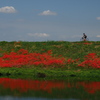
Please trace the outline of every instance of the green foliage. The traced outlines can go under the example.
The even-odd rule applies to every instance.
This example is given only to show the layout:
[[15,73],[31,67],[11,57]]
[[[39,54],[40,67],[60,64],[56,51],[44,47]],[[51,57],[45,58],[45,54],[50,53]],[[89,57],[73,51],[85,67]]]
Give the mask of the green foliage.
[[[90,53],[96,53],[100,58],[100,41],[94,42],[94,41],[82,42],[76,42],[58,41],[51,41],[37,42],[33,42],[21,41],[17,43],[14,41],[10,42],[2,41],[0,43],[0,57],[3,56],[4,53],[8,53],[12,51],[18,51],[20,49],[25,49],[29,51],[29,53],[34,53],[32,52],[39,53],[43,53],[49,51],[47,50],[52,50],[52,56],[57,57],[63,57],[67,59],[72,58],[72,59],[76,59],[80,58],[80,61],[83,61],[85,55],[89,54]],[[99,74],[100,70],[96,69],[90,69],[78,67],[77,64],[74,63],[73,65],[72,63],[68,65],[65,65],[65,67],[59,68],[41,68],[41,66],[35,67],[36,66],[31,66],[30,68],[27,66],[23,66],[23,68],[0,68],[0,71],[1,75],[7,76],[7,75],[15,77],[13,76],[15,75],[19,76],[34,78],[32,77],[37,77],[38,72],[39,73],[43,73],[47,76],[45,77],[53,77],[51,78],[57,77],[63,78],[61,77],[91,77],[98,78],[100,76]],[[81,62],[76,62],[79,63]]]

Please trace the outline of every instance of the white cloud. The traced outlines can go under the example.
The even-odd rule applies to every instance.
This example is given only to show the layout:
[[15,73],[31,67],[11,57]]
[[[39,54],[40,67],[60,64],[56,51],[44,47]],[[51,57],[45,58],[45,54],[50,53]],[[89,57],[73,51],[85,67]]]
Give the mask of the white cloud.
[[100,20],[100,17],[95,18],[98,20]]
[[100,38],[100,35],[95,36],[98,37]]
[[14,7],[10,6],[7,6],[0,8],[0,12],[3,13],[15,13],[16,11]]
[[28,33],[28,36],[32,36],[35,37],[33,36],[38,37],[49,37],[49,34],[45,33],[33,33],[35,34],[31,33]]
[[55,12],[49,11],[51,10],[48,10],[44,11],[38,15],[57,15],[57,13]]

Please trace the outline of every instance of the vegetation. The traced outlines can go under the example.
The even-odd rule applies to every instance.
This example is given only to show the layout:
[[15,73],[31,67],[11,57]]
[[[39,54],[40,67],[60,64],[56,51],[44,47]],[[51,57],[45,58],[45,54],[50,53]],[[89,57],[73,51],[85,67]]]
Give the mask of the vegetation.
[[18,42],[14,41],[10,42],[2,41],[0,43],[0,76],[2,77],[4,76],[26,78],[48,78],[53,79],[72,78],[76,78],[88,80],[90,79],[95,80],[99,80],[100,78],[100,42],[98,41],[94,42],[94,41],[73,42],[61,41],[52,41],[36,42],[32,42],[22,41]]

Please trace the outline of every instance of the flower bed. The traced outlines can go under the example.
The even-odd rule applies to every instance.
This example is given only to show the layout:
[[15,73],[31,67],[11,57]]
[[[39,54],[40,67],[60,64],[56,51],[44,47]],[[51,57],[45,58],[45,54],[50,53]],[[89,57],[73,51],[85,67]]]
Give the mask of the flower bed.
[[41,53],[28,53],[28,51],[23,49],[18,50],[20,51],[14,52],[10,52],[9,54],[5,54],[1,57],[0,58],[0,67],[20,67],[24,65],[33,65],[38,66],[36,65],[46,66],[57,65],[55,66],[65,65],[65,58],[61,57],[63,58],[58,58],[51,56],[52,53],[50,49],[48,52],[40,54]]
[[16,52],[4,53],[2,57],[0,57],[0,67],[16,67],[29,66],[33,65],[36,66],[41,65],[39,66],[46,67],[63,67],[67,65],[73,64],[77,64],[77,66],[89,68],[100,68],[100,57],[99,57],[94,53],[90,53],[87,55],[85,57],[83,62],[80,62],[80,58],[74,60],[70,58],[67,59],[63,57],[57,56],[59,57],[54,57],[52,53],[52,50],[50,50],[44,53],[29,53],[28,50],[22,49],[21,49]]
[[95,54],[97,53],[89,53],[89,54],[85,56],[84,61],[80,64],[77,66],[86,67],[99,68],[100,68],[100,58]]

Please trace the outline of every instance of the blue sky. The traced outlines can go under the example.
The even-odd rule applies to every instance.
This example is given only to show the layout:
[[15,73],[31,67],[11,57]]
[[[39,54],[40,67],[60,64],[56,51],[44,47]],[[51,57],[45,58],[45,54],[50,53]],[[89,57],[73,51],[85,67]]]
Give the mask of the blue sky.
[[82,38],[83,33],[86,33],[90,41],[100,41],[100,0],[0,0],[0,41],[53,41],[62,41],[60,40],[67,41],[80,41],[81,36]]

